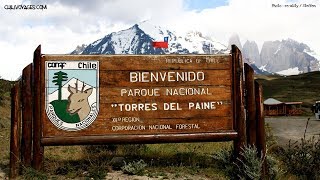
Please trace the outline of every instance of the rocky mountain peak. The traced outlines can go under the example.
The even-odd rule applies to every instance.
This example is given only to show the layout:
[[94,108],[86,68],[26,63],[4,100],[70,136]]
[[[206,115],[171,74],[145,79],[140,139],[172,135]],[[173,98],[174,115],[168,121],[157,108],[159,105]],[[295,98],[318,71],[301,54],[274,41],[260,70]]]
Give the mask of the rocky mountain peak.
[[295,73],[303,73],[313,71],[319,71],[319,62],[315,57],[311,55],[313,51],[311,51],[309,47],[305,44],[301,43],[291,39],[279,41],[268,41],[263,44],[261,51],[260,57],[261,61],[256,63],[257,67],[264,66],[267,71],[272,72],[280,72],[284,70],[295,70],[294,74]]
[[228,49],[231,49],[231,45],[235,44],[233,45],[236,45],[242,52],[242,46],[240,40],[239,35],[234,33],[234,35],[233,33],[229,39],[228,45]]
[[257,64],[261,64],[260,61],[260,55],[257,43],[255,41],[251,41],[247,40],[244,44],[242,50],[242,54],[245,62],[249,63],[250,64],[256,63]]
[[88,45],[83,44],[82,45],[78,45],[75,50],[70,53],[72,54],[81,54],[87,46]]

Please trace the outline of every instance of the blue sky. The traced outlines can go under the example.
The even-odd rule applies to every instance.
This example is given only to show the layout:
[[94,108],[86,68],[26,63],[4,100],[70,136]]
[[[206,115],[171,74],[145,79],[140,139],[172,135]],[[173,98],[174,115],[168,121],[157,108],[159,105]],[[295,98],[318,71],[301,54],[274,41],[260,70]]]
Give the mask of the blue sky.
[[220,6],[224,6],[228,4],[228,1],[226,0],[185,0],[187,10],[201,10],[211,8],[215,8]]

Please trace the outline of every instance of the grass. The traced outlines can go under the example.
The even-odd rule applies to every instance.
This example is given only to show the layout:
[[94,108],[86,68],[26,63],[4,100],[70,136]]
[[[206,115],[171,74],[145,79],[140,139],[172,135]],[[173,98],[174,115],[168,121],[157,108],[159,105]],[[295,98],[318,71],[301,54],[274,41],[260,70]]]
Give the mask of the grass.
[[264,76],[260,75],[256,76],[256,80],[263,86],[263,94],[264,100],[271,97],[283,101],[287,102],[294,101],[303,101],[302,107],[306,115],[311,115],[311,108],[315,101],[320,100],[320,72],[311,72],[305,74],[283,77],[285,76],[274,76],[276,75],[268,76]]
[[[168,173],[174,174],[175,176],[196,175],[204,175],[209,178],[222,179],[226,178],[223,172],[215,166],[213,159],[208,157],[212,152],[223,148],[230,148],[231,143],[226,142],[224,143],[191,143],[169,144],[128,145],[118,145],[116,150],[110,150],[103,146],[63,146],[45,147],[45,169],[44,173],[51,177],[67,178],[86,177],[98,178],[105,175],[110,168],[108,162],[114,157],[120,156],[125,157],[126,162],[132,162],[141,159],[147,164],[145,175],[151,177],[155,177],[159,176],[166,177]],[[137,150],[128,154],[129,149],[135,149]]]

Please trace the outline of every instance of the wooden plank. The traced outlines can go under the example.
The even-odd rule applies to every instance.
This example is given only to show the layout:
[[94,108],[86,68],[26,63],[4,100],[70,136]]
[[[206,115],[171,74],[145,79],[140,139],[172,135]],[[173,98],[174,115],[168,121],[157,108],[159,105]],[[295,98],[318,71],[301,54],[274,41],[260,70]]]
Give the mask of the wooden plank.
[[44,60],[47,61],[63,61],[68,60],[72,61],[79,60],[88,61],[92,60],[101,62],[100,69],[111,70],[154,70],[156,66],[157,70],[171,70],[188,69],[192,70],[203,69],[229,69],[230,65],[230,55],[173,55],[110,55],[81,55],[81,59],[79,59],[79,55],[45,55]]
[[167,134],[145,135],[141,135],[135,136],[119,135],[97,136],[75,137],[65,137],[43,138],[41,143],[47,146],[62,145],[82,145],[91,144],[89,145],[98,144],[109,144],[107,143],[115,144],[119,144],[128,143],[132,144],[141,143],[147,143],[151,144],[156,143],[169,143],[192,142],[201,142],[224,141],[228,141],[233,140],[237,138],[237,132],[233,131],[221,131],[223,132],[207,133],[202,133],[180,134]]
[[32,109],[33,105],[32,98],[32,81],[32,64],[29,64],[28,66],[24,68],[22,75],[22,86],[21,90],[22,96],[22,133],[21,148],[22,156],[21,154],[22,163],[25,167],[29,167],[31,166],[32,158],[32,124],[33,114]]
[[246,126],[245,122],[244,107],[244,101],[243,88],[244,90],[243,81],[243,65],[241,51],[234,45],[232,45],[232,51],[231,49],[232,56],[234,85],[233,83],[234,93],[233,95],[234,99],[234,116],[235,124],[235,129],[238,133],[238,137],[234,142],[234,149],[236,157],[238,157],[241,151],[241,149],[245,144],[246,146],[246,131],[245,126]]
[[[256,115],[257,121],[256,126],[257,132],[256,130],[257,142],[258,157],[263,157],[263,159],[265,159],[266,153],[266,141],[265,128],[265,124],[263,108],[263,89],[261,85],[256,81],[255,82],[255,96],[257,108],[256,109]],[[262,171],[262,178],[266,176],[268,174],[267,171],[267,166],[266,159],[263,164]]]
[[16,178],[19,174],[20,153],[20,146],[21,116],[21,109],[20,88],[20,82],[17,82],[11,90],[11,126],[10,147],[10,170],[9,175],[10,179],[12,179]]
[[43,168],[43,160],[44,148],[41,144],[42,125],[41,122],[41,110],[40,112],[41,104],[41,87],[42,87],[40,83],[41,81],[41,77],[44,77],[40,75],[41,70],[40,67],[41,51],[41,47],[40,44],[34,52],[33,69],[33,85],[34,83],[33,90],[33,103],[34,101],[33,108],[34,117],[33,122],[33,158],[32,165],[34,169],[38,170],[42,170]]
[[89,128],[80,131],[76,131],[70,132],[56,129],[53,124],[47,124],[48,128],[44,128],[44,137],[72,136],[76,137],[85,136],[89,134],[99,136],[117,134],[131,134],[135,135],[144,134],[162,134],[175,133],[173,134],[189,132],[187,133],[193,133],[212,132],[232,129],[233,124],[231,117],[212,117],[209,119],[187,119],[189,120],[169,118],[165,119],[153,119],[141,118],[137,116],[133,117],[123,117],[119,116],[119,117],[97,119]]
[[256,136],[257,132],[256,127],[256,103],[254,79],[254,71],[246,62],[244,65],[245,74],[245,78],[246,98],[246,102],[247,118],[246,123],[247,137],[247,141],[249,145],[256,145]]

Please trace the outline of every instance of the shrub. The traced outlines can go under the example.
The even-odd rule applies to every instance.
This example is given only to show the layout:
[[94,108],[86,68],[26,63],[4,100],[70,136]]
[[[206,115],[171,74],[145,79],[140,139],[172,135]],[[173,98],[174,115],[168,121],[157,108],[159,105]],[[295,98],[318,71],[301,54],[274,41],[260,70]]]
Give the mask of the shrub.
[[46,180],[48,179],[47,175],[42,172],[36,170],[32,168],[24,168],[23,177],[23,179],[30,180],[36,179],[41,180]]
[[5,80],[0,77],[0,105],[3,105],[3,101],[8,97],[10,97],[10,93],[12,85],[16,82],[12,81],[13,82]]
[[260,179],[262,168],[262,166],[264,159],[261,158],[263,157],[258,157],[258,153],[256,147],[254,146],[245,146],[240,153],[240,156],[242,157],[236,159],[235,165],[237,166],[236,173],[237,171],[237,176],[241,179]]
[[267,155],[265,159],[261,157],[258,157],[258,152],[255,146],[245,146],[240,153],[240,157],[236,158],[234,155],[233,150],[228,150],[224,149],[214,154],[213,157],[216,161],[218,167],[224,171],[226,175],[230,177],[230,179],[260,179],[261,177],[262,166],[265,160],[268,168],[267,172],[268,172],[267,176],[271,179],[277,179],[281,171],[277,165],[277,161],[272,157]]
[[272,129],[269,123],[266,123],[265,126],[266,143],[267,148],[269,149],[276,145],[277,144],[276,139],[272,132]]
[[129,161],[128,165],[125,161],[125,165],[121,168],[122,170],[125,174],[134,175],[143,175],[146,167],[147,167],[147,164],[142,160],[138,160],[140,161],[134,161],[130,163]]
[[269,179],[275,180],[273,179],[280,179],[280,177],[283,173],[282,169],[280,168],[278,164],[280,163],[273,157],[269,155],[267,155],[265,160],[266,160],[267,167],[268,169],[267,174],[268,172],[267,177],[268,175]]
[[108,171],[105,166],[99,165],[95,166],[93,166],[93,167],[89,169],[88,174],[89,172],[89,177],[92,179],[104,179],[106,176]]
[[320,138],[317,139],[313,136],[312,138],[306,139],[306,132],[310,118],[309,118],[306,125],[304,136],[299,143],[299,141],[296,141],[292,144],[290,139],[287,149],[286,147],[281,155],[283,161],[286,166],[288,171],[296,175],[301,178],[312,179],[319,179],[320,177]]
[[225,173],[226,174],[230,177],[234,177],[236,175],[234,171],[234,164],[232,163],[235,157],[234,156],[233,149],[229,150],[227,149],[223,149],[217,152],[218,153],[213,154],[213,158],[216,162],[216,164],[220,170],[221,168]]

